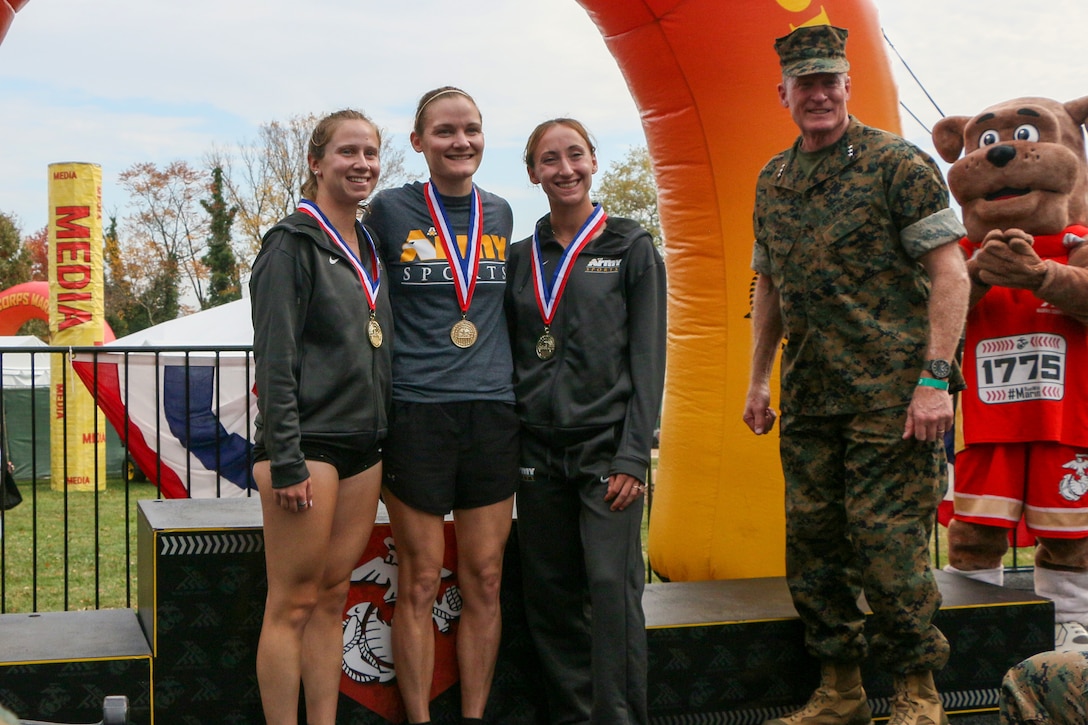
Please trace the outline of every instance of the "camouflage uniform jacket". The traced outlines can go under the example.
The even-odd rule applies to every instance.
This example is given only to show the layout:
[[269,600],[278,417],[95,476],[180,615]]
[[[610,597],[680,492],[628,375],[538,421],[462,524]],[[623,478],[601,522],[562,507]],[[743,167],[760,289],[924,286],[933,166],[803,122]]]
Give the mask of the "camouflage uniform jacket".
[[1000,724],[1005,725],[1082,725],[1088,722],[1088,651],[1049,651],[1034,655],[1014,666],[1006,674],[1002,682],[1000,700]]
[[848,129],[810,176],[804,175],[797,160],[801,140],[772,159],[759,174],[755,201],[753,270],[769,276],[779,294],[786,342],[782,364],[782,405],[785,412],[808,415],[852,414],[908,404],[925,360],[928,330],[928,279],[917,259],[936,247],[958,241],[964,228],[948,206],[948,190],[933,159],[897,135],[863,125],[851,116]]

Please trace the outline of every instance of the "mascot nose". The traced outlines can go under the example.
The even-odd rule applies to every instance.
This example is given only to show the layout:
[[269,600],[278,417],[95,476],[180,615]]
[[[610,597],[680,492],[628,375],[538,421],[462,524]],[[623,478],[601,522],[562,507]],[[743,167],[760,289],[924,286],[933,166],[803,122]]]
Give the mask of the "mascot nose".
[[986,157],[989,162],[995,166],[1001,168],[1015,158],[1016,154],[1015,148],[1007,145],[998,145],[988,150]]

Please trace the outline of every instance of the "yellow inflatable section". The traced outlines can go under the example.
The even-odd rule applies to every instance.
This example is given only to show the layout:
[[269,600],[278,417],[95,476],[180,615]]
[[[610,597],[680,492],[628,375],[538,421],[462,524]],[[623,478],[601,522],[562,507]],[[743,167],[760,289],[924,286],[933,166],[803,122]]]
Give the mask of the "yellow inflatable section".
[[649,537],[650,566],[663,578],[674,581],[778,576],[784,573],[783,481],[777,451],[777,434],[756,438],[741,421],[747,384],[750,340],[751,216],[757,172],[772,155],[791,144],[798,132],[775,92],[781,77],[773,40],[802,25],[831,24],[850,29],[847,53],[852,65],[850,112],[866,123],[893,131],[899,130],[897,96],[874,5],[867,0],[579,0],[597,25],[623,73],[640,112],[657,179],[669,277],[669,352],[660,455]]

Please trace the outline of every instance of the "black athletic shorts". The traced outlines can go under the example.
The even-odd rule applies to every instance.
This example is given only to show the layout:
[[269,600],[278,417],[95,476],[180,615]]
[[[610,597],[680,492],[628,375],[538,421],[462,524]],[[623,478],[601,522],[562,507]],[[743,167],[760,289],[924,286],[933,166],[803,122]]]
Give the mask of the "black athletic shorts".
[[453,510],[482,507],[502,501],[515,494],[518,485],[519,425],[513,404],[490,401],[476,401],[445,403],[415,403],[394,401],[390,418],[389,433],[383,445],[383,483],[397,498],[415,509],[442,516]]
[[[383,460],[383,441],[375,442],[372,436],[334,436],[304,435],[299,443],[305,460],[325,462],[336,468],[339,479],[346,479],[365,471]],[[267,451],[261,443],[255,443],[253,450],[253,462],[270,460]]]

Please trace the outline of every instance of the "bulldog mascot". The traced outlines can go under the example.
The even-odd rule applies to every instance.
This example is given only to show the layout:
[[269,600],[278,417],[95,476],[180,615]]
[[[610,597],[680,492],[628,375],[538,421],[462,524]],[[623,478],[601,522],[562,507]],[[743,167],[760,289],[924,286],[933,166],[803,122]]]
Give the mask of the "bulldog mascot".
[[972,117],[947,117],[935,125],[932,136],[938,152],[951,165],[947,184],[961,208],[968,237],[963,240],[972,286],[962,365],[968,388],[961,394],[963,448],[955,459],[954,519],[949,524],[949,563],[947,571],[1000,585],[1003,580],[1002,559],[1021,517],[1036,541],[1034,585],[1036,593],[1055,601],[1055,648],[1088,650],[1088,436],[1088,225],[1088,168],[1083,127],[1088,113],[1088,97],[1064,103],[1030,96],[999,103]]

